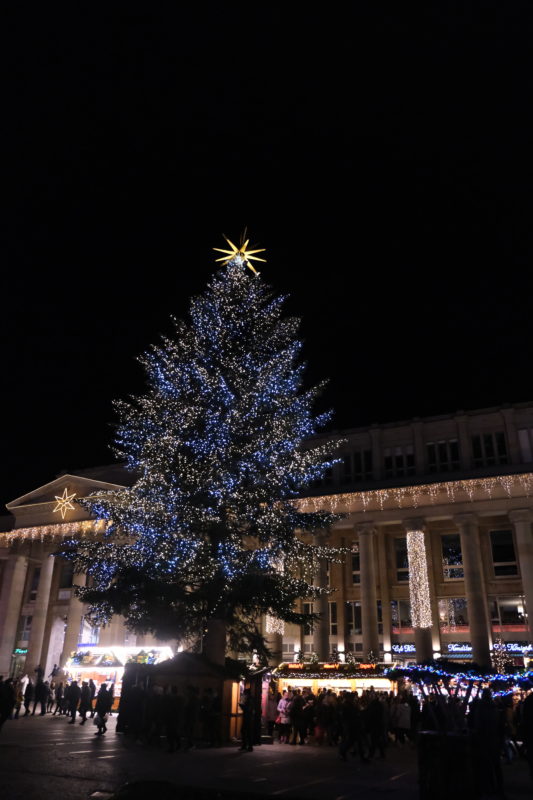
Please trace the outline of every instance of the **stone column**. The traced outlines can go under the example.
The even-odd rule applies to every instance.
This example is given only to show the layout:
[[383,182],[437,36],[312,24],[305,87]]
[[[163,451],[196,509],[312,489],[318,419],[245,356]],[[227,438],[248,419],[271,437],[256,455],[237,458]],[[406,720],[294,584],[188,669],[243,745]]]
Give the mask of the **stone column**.
[[[121,615],[115,614],[110,620],[100,631],[99,645],[107,647],[118,646],[123,646],[125,639],[125,632],[124,619]],[[222,620],[224,631],[224,642],[225,640],[225,624]],[[213,620],[213,625],[220,621],[217,620]],[[225,656],[225,645],[224,647],[224,658]]]
[[[328,661],[330,653],[329,634],[329,603],[327,594],[323,594],[314,601],[313,608],[314,612],[320,614],[320,621],[314,623],[313,630],[313,650],[317,654],[320,661]],[[317,573],[314,579],[315,585],[321,588],[327,588],[327,564],[325,559],[320,559]],[[314,536],[314,546],[324,546],[324,535],[318,534]]]
[[8,677],[11,664],[11,657],[16,644],[17,631],[19,623],[29,559],[25,555],[11,554],[7,560],[1,588],[0,601],[0,674]]
[[527,616],[529,632],[529,640],[533,642],[533,551],[532,512],[530,509],[518,509],[510,512],[509,517],[514,526],[518,560],[520,567],[523,591],[525,598]]
[[380,649],[379,645],[377,609],[376,574],[374,552],[374,539],[375,529],[372,523],[365,523],[357,527],[359,542],[361,584],[361,603],[363,658],[367,659],[370,652],[374,654],[375,658],[379,658]]
[[485,669],[491,667],[490,654],[490,643],[491,639],[487,609],[487,601],[484,583],[483,566],[481,554],[477,516],[473,513],[458,514],[454,519],[460,530],[461,547],[464,573],[465,590],[467,601],[469,625],[473,659],[481,668]]
[[417,663],[433,658],[432,637],[432,625],[431,604],[429,587],[427,558],[425,542],[425,523],[423,519],[416,518],[403,521],[407,536],[407,544],[409,564],[409,587],[412,623],[414,630]]
[[76,575],[76,582],[72,587],[71,595],[67,615],[67,623],[61,659],[59,666],[63,669],[72,651],[76,651],[79,639],[82,618],[85,612],[84,606],[76,596],[74,591],[77,586],[84,587],[86,584],[86,575]]
[[41,566],[39,581],[33,614],[27,655],[25,665],[26,672],[31,676],[34,672],[37,666],[41,665],[41,658],[43,646],[44,635],[48,612],[53,572],[55,564],[55,558],[51,555],[45,553]]

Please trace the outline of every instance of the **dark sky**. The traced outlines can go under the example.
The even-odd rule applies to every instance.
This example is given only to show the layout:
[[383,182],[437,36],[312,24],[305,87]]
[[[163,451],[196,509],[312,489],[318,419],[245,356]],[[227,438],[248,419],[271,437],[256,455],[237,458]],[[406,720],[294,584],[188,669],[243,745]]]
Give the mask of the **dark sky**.
[[336,409],[336,428],[533,399],[531,183],[530,3],[416,4],[416,10],[373,2],[326,4],[314,12],[300,4],[194,3],[194,11],[179,4],[130,4],[106,17],[89,3],[57,17],[22,8],[5,27],[11,59],[4,96],[3,329],[3,503],[53,478],[59,471],[108,462],[113,419],[111,400],[142,389],[142,373],[134,357],[170,328],[169,316],[185,314],[190,294],[201,292],[213,270],[212,247],[221,245],[221,231],[236,238],[246,224],[254,241],[267,248],[268,263],[261,274],[279,291],[291,293],[287,309],[302,316],[310,380],[331,378],[325,402]]

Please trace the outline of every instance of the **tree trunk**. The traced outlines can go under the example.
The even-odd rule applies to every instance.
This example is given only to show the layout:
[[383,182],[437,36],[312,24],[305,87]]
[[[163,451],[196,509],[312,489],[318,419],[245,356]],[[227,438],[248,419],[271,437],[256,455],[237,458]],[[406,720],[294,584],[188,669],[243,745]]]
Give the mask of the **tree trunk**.
[[224,619],[214,619],[209,620],[207,630],[204,635],[202,652],[209,661],[220,666],[224,666],[226,653],[226,623]]

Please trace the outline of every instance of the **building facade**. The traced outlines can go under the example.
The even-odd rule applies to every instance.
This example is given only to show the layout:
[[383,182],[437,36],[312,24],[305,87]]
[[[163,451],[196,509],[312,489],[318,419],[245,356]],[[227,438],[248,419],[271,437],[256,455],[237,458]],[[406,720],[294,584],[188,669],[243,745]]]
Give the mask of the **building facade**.
[[[517,662],[533,653],[530,618],[533,614],[533,403],[515,405],[345,431],[340,435],[339,462],[301,503],[304,508],[329,508],[345,514],[331,529],[316,538],[347,549],[343,563],[322,564],[317,580],[332,590],[315,608],[304,602],[303,608],[321,613],[321,622],[301,629],[287,624],[281,634],[276,626],[269,633],[275,660],[293,661],[299,651],[316,654],[323,661],[374,657],[386,661],[444,656],[472,660],[488,667],[495,643]],[[104,648],[128,652],[145,651],[162,644],[149,636],[137,636],[128,631],[119,617],[98,631],[86,619],[86,610],[75,596],[73,586],[84,582],[84,576],[73,576],[69,563],[51,556],[64,536],[100,536],[99,524],[73,501],[97,490],[114,489],[132,479],[118,466],[63,475],[8,504],[11,522],[0,535],[0,675],[30,673],[40,664],[48,675],[55,663],[64,666],[71,653]]]

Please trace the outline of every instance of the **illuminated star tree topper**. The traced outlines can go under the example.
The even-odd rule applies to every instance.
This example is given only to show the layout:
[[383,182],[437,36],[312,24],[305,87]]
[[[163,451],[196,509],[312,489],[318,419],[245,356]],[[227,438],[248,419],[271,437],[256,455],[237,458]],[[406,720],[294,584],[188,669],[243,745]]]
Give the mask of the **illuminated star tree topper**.
[[245,240],[246,232],[242,235],[240,246],[236,246],[223,234],[224,238],[232,250],[217,248],[212,248],[217,252],[225,253],[223,257],[216,259],[216,262],[221,262],[226,265],[233,262],[237,264],[246,264],[255,275],[260,275],[250,261],[256,261],[266,263],[266,259],[257,256],[256,254],[266,251],[262,248],[251,250],[248,249],[249,239]]

